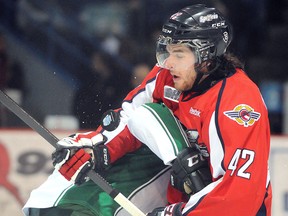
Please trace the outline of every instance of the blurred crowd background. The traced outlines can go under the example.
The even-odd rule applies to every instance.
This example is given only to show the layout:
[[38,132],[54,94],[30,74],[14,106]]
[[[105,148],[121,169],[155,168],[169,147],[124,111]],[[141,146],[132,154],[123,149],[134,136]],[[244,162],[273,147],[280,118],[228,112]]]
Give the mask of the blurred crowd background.
[[[185,6],[197,3],[204,3],[210,6],[215,6],[228,17],[234,28],[234,38],[229,50],[239,56],[245,63],[247,73],[260,88],[270,113],[271,132],[275,134],[288,134],[288,4],[288,0],[280,0],[276,2],[271,0],[218,0],[210,1],[180,0],[47,0],[43,1],[35,0],[0,0],[0,88],[5,91],[29,113],[40,122],[51,129],[90,129],[98,126],[102,113],[109,109],[118,107],[121,101],[129,91],[137,85],[156,63],[155,54],[155,43],[164,21],[174,12]],[[0,126],[4,128],[11,127],[28,127],[1,105],[0,106]]]

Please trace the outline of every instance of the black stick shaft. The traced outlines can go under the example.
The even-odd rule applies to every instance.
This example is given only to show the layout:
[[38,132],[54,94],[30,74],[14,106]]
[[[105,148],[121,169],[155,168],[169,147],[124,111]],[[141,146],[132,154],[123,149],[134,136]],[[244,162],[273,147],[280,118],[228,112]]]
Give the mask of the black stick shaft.
[[[30,115],[5,93],[0,89],[0,100],[2,104],[20,118],[26,124],[40,135],[49,143],[56,148],[56,143],[60,140],[55,136],[51,132],[38,122]],[[110,185],[104,178],[94,171],[90,170],[87,175],[92,181],[98,185],[101,189],[107,193],[121,206],[133,216],[143,216],[146,215],[142,212],[131,202],[128,199],[115,189],[113,189]]]
[[24,110],[13,100],[5,93],[1,90],[0,93],[0,99],[2,104],[12,112],[16,115],[31,128],[38,133],[47,141],[56,148],[56,143],[57,143],[59,139],[56,137],[47,129],[39,123],[30,115]]

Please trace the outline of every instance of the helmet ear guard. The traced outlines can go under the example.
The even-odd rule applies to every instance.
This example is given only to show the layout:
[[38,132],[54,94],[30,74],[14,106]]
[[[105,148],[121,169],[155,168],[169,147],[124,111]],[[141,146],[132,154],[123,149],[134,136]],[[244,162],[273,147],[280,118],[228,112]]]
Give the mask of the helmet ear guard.
[[202,63],[207,61],[211,59],[215,56],[216,52],[215,46],[208,41],[207,40],[203,40],[195,39],[196,40],[191,40],[191,42],[189,43],[193,48],[194,52],[197,57],[198,61],[197,62],[198,64],[202,64]]

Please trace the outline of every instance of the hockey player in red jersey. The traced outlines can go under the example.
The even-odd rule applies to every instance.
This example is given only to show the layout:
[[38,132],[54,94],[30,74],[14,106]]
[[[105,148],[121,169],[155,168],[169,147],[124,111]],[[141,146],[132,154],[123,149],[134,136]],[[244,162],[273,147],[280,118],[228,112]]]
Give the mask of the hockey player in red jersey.
[[[112,166],[114,162],[128,153],[140,148],[144,144],[150,148],[165,164],[172,167],[167,193],[167,205],[150,210],[149,216],[183,215],[196,216],[233,215],[266,216],[271,215],[271,204],[272,194],[269,173],[268,163],[270,144],[270,131],[267,110],[258,88],[248,77],[243,70],[243,65],[237,58],[226,51],[232,39],[232,33],[231,26],[218,10],[201,5],[194,5],[183,8],[171,16],[163,26],[161,34],[157,42],[156,56],[158,63],[139,86],[130,92],[123,102],[121,109],[116,111],[120,114],[120,125],[110,133],[100,128],[95,132],[77,135],[72,138],[63,139],[57,144],[63,149],[54,154],[54,165],[66,179],[71,179],[79,184],[86,181],[85,174],[88,170],[93,168],[97,170],[103,169],[108,164]],[[179,130],[188,141],[186,147],[179,147],[177,140],[178,135],[173,136],[170,123],[164,114],[169,109],[179,124]],[[82,149],[86,148],[93,149],[93,157]],[[147,195],[150,201],[154,197]]]

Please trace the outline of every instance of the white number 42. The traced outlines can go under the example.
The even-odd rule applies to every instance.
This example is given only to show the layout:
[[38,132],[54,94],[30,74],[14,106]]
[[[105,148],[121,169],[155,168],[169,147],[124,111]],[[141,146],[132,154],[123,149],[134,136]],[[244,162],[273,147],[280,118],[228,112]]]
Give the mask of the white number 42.
[[232,158],[228,166],[228,170],[231,170],[231,176],[233,175],[237,168],[237,165],[240,158],[247,161],[238,169],[237,174],[237,176],[242,177],[248,179],[250,179],[251,173],[247,172],[246,172],[249,167],[253,162],[254,160],[255,152],[250,150],[244,149],[237,149]]

